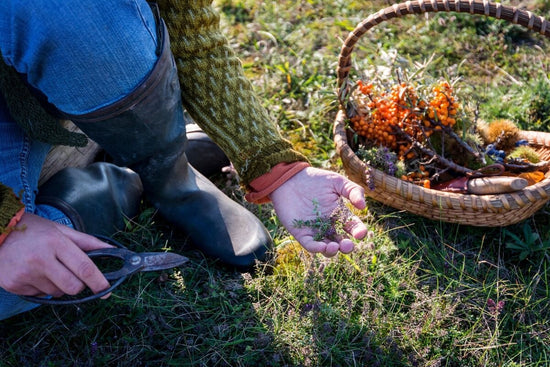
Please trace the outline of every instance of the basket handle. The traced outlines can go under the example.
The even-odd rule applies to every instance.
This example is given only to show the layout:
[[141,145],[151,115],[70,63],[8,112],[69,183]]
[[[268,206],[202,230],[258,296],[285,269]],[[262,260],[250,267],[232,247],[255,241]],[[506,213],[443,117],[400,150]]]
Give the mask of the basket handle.
[[390,6],[372,14],[361,22],[347,37],[341,49],[338,62],[337,75],[338,98],[341,106],[345,106],[345,99],[350,87],[347,82],[351,66],[351,55],[355,45],[360,38],[370,29],[384,21],[410,14],[418,14],[443,11],[448,12],[460,12],[481,15],[506,20],[537,32],[550,38],[550,23],[542,17],[535,15],[529,11],[484,0],[412,0]]

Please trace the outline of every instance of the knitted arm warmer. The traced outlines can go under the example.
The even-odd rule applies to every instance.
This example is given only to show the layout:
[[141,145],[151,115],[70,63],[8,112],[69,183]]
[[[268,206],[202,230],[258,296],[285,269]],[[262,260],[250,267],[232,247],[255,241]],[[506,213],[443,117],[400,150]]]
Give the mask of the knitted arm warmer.
[[245,76],[240,62],[219,29],[219,16],[212,7],[211,0],[158,0],[160,12],[168,27],[171,40],[171,48],[177,63],[183,103],[190,115],[226,154],[234,165],[245,187],[254,179],[270,171],[272,167],[282,162],[308,161],[305,157],[293,149],[290,143],[282,137],[254,92],[251,84]]

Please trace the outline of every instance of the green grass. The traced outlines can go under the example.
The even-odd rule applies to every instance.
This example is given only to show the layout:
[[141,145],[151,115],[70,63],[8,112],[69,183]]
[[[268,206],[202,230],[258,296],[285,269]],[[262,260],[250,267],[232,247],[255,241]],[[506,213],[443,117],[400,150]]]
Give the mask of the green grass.
[[[109,300],[73,306],[46,307],[0,322],[0,366],[384,366],[546,366],[550,364],[550,262],[546,248],[550,240],[548,205],[524,222],[504,228],[477,228],[432,221],[368,201],[368,209],[360,213],[373,235],[354,254],[327,259],[302,253],[278,222],[270,205],[256,206],[245,203],[236,185],[223,188],[230,196],[256,213],[273,235],[279,254],[278,261],[259,265],[254,273],[237,273],[218,265],[186,247],[184,237],[172,231],[149,209],[116,238],[137,250],[169,248],[189,256],[192,261],[182,269],[137,275],[121,286]],[[331,129],[337,106],[335,95],[335,73],[341,41],[366,16],[392,2],[386,1],[279,1],[217,0],[225,29],[241,58],[246,71],[281,130],[316,166],[342,172],[332,141]],[[427,76],[461,77],[460,93],[480,103],[482,118],[508,117],[519,122],[524,129],[547,130],[550,90],[548,80],[547,41],[503,22],[465,15],[438,14],[427,17],[407,17],[376,26],[357,47],[354,62],[359,71],[385,62],[384,55],[396,51],[409,64],[433,59],[426,69]],[[550,16],[548,3],[534,0],[521,3],[538,14]]]

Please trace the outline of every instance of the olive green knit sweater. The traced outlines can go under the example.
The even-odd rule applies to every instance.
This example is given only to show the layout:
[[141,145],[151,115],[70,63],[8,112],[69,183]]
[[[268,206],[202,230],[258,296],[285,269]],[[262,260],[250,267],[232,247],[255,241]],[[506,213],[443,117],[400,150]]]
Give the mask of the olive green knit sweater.
[[219,16],[213,9],[211,0],[158,0],[161,14],[168,26],[172,51],[177,63],[182,93],[183,104],[193,118],[201,127],[226,153],[237,170],[242,181],[246,185],[253,179],[267,172],[277,163],[307,160],[303,156],[293,150],[290,143],[282,138],[252,89],[250,82],[246,79],[240,62],[219,29]]
[[[212,6],[212,0],[158,0],[160,12],[168,27],[171,41],[171,48],[177,63],[184,107],[201,128],[223,149],[235,167],[245,188],[254,179],[266,173],[277,164],[283,162],[306,161],[305,157],[293,149],[290,143],[281,136],[277,127],[271,120],[244,74],[241,64],[219,28],[219,16]],[[0,204],[0,208],[4,213],[7,208]],[[8,224],[1,222],[0,227]],[[0,201],[4,194],[0,193]]]

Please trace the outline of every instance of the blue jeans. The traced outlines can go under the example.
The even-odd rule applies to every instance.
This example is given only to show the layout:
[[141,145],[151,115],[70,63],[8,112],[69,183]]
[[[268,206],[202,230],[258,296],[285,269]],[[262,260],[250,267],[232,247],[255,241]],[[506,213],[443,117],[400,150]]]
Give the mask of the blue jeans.
[[[1,0],[0,5],[0,48],[4,61],[26,77],[28,83],[45,95],[49,102],[64,112],[77,115],[87,113],[108,105],[121,99],[131,92],[151,71],[157,59],[156,50],[157,46],[155,20],[147,1],[134,0],[95,1],[91,0],[70,1],[62,0]],[[54,207],[34,204],[41,169],[50,146],[40,142],[30,140],[13,120],[7,111],[4,98],[0,95],[0,182],[12,188],[16,194],[21,194],[27,211],[57,222],[72,226],[66,216]],[[0,320],[39,306],[25,301],[0,288]]]

